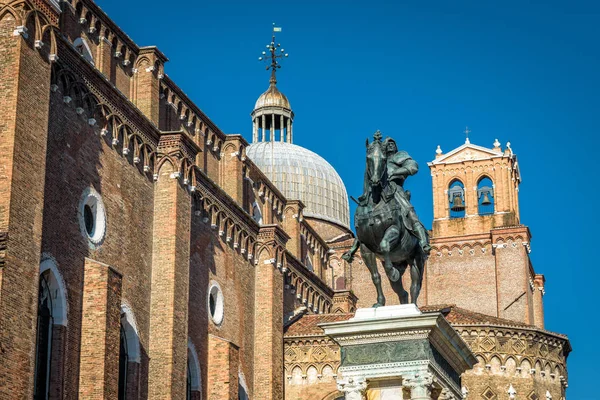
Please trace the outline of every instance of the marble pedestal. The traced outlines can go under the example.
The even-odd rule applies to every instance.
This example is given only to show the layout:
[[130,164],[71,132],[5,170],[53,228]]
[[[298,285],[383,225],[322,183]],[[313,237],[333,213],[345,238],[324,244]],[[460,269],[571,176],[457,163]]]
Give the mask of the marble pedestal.
[[338,370],[338,387],[348,400],[363,400],[367,398],[375,400],[408,399],[414,400],[445,399],[462,399],[461,390],[460,375],[475,364],[476,360],[466,344],[446,320],[440,312],[422,313],[414,304],[375,308],[359,309],[351,320],[318,325],[341,347],[341,364]]

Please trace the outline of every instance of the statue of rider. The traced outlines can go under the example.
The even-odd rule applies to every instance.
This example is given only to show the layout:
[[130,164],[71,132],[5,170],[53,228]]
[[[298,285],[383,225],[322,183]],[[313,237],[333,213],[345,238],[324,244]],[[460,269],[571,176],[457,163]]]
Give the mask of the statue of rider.
[[400,206],[403,218],[404,225],[412,234],[418,238],[419,243],[425,254],[429,254],[431,250],[426,229],[420,221],[410,201],[410,192],[404,190],[403,186],[407,177],[418,173],[418,164],[410,156],[406,151],[398,150],[395,140],[387,136],[383,143],[383,148],[385,152],[387,161],[387,173],[389,185],[384,195],[390,196],[392,193],[396,201]]

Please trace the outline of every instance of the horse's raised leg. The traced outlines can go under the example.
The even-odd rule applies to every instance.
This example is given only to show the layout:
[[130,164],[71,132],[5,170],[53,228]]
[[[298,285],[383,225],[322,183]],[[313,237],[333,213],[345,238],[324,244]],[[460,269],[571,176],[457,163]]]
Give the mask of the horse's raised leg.
[[425,256],[420,250],[415,257],[411,264],[411,289],[410,287],[411,302],[415,304],[417,303],[417,300],[421,290],[424,270]]
[[384,269],[388,277],[391,282],[395,282],[399,280],[400,276],[399,272],[394,268],[391,259],[390,252],[395,248],[399,241],[400,237],[400,232],[396,226],[390,226],[386,231],[382,239],[380,244],[380,248],[381,252],[384,257]]
[[[400,304],[409,304],[409,295],[407,291],[403,287],[402,279],[399,279],[395,282],[391,282],[391,286],[394,291],[399,297]],[[407,267],[407,262],[400,263],[395,263],[394,266],[398,271],[400,276],[402,276]]]
[[385,304],[385,299],[382,288],[381,283],[381,278],[377,266],[377,261],[374,253],[371,252],[365,245],[361,244],[360,249],[362,258],[364,261],[371,274],[372,281],[376,288],[377,292],[377,302],[373,306],[374,308],[386,305]]

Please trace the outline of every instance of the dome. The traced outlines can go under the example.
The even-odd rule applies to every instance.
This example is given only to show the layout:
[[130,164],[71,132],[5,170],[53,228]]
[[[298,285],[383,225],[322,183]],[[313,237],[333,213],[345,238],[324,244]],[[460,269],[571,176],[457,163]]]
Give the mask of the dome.
[[304,215],[330,221],[349,228],[349,205],[346,189],[340,177],[334,168],[323,158],[309,150],[291,143],[273,141],[254,143],[247,147],[246,154],[287,198],[291,200],[300,200],[305,204]]
[[255,110],[264,107],[268,107],[273,106],[278,107],[282,107],[290,110],[291,108],[289,101],[285,95],[278,90],[275,84],[271,83],[268,89],[264,93],[260,95],[256,102],[255,106]]

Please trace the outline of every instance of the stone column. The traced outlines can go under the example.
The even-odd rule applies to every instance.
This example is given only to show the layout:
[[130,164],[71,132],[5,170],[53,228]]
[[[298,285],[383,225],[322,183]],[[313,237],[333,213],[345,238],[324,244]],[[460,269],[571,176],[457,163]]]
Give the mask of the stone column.
[[280,141],[283,142],[284,142],[284,117],[282,114],[280,117]]
[[403,380],[403,386],[409,388],[411,395],[410,400],[432,400],[431,392],[433,381],[433,375],[428,372],[423,372],[421,373],[416,373],[411,376],[405,376]]
[[365,400],[366,398],[367,380],[363,377],[352,377],[350,378],[345,378],[338,380],[337,385],[339,391],[343,392],[346,400]]
[[271,122],[270,135],[270,139],[271,141],[275,141],[275,132],[276,120],[275,115],[273,112],[271,116],[272,117]]
[[265,141],[266,137],[266,116],[263,114],[261,118],[262,120],[262,128],[261,137],[263,142]]
[[289,118],[288,121],[288,141],[289,143],[293,143],[293,134],[291,118]]
[[257,118],[253,118],[253,131],[252,142],[255,143],[258,141],[258,131],[257,122]]

